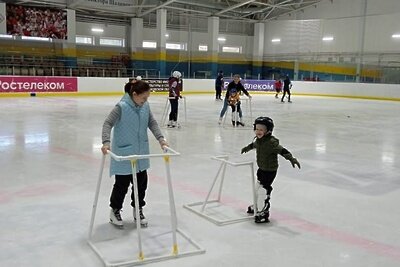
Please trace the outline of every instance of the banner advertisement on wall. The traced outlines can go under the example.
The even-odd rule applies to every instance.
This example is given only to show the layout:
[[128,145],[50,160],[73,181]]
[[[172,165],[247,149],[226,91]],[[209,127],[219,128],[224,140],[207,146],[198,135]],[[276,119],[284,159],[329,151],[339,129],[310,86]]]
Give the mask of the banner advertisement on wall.
[[[151,92],[168,92],[169,90],[169,79],[167,78],[142,78],[142,81],[144,81],[148,83],[150,87]],[[182,85],[182,86],[181,88],[183,92],[183,82],[181,79]],[[129,81],[130,82],[135,78],[130,78]]]
[[63,77],[29,76],[0,76],[0,93],[9,93],[32,92],[77,92],[78,88],[77,77]]
[[[244,87],[247,91],[275,91],[274,86],[275,81],[273,80],[241,80],[241,82]],[[224,88],[227,88],[228,84],[233,80],[224,80]]]

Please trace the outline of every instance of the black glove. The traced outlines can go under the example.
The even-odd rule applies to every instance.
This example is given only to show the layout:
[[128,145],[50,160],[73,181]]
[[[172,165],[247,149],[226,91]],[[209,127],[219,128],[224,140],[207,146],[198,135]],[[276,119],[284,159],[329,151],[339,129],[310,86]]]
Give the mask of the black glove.
[[299,169],[301,168],[301,167],[299,162],[296,158],[292,158],[290,161],[294,169],[295,168],[296,164]]
[[245,147],[241,149],[241,154],[243,154],[249,152],[251,149],[247,147]]

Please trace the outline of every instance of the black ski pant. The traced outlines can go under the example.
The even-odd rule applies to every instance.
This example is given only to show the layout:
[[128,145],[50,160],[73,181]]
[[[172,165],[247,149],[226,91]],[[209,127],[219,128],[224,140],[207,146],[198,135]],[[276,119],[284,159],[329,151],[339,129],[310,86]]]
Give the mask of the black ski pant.
[[270,196],[273,189],[272,186],[272,184],[277,174],[277,171],[266,171],[259,169],[257,171],[257,178],[260,183],[267,192],[267,195]]
[[171,111],[169,115],[169,120],[172,121],[177,121],[178,115],[178,99],[170,99]]
[[288,95],[288,101],[290,101],[291,93],[290,94],[290,89],[284,89],[283,91],[283,95],[281,99],[282,103],[284,100],[284,98],[287,92]]
[[217,86],[215,87],[216,95],[216,99],[221,99],[222,87],[221,86]]
[[[123,202],[129,187],[133,182],[133,174],[127,175],[115,175],[115,182],[112,191],[110,199],[110,207],[113,209],[122,209],[123,205]],[[138,191],[139,207],[142,208],[146,203],[144,199],[147,187],[148,181],[147,171],[145,169],[144,171],[137,173],[137,183]],[[132,184],[131,201],[131,206],[135,208],[134,193],[133,186]]]

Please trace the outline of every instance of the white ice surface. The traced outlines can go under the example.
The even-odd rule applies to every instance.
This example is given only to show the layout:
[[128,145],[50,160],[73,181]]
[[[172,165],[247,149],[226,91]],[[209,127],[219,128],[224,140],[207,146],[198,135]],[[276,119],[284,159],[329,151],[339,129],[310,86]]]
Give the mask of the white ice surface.
[[[219,227],[182,207],[185,204],[204,200],[220,164],[210,159],[211,156],[226,154],[236,161],[254,160],[254,152],[240,156],[240,149],[251,142],[254,135],[251,126],[236,130],[227,123],[218,127],[217,120],[222,103],[214,101],[212,95],[187,95],[187,123],[182,122],[182,129],[162,129],[171,147],[180,152],[183,156],[170,159],[179,227],[206,249],[206,254],[149,264],[147,266],[210,266],[339,267],[400,267],[400,191],[400,118],[400,102],[293,96],[293,103],[280,103],[271,95],[253,95],[252,116],[270,116],[275,122],[274,136],[301,161],[302,170],[294,169],[283,157],[279,159],[280,166],[271,199],[271,223],[259,225],[249,221]],[[121,97],[33,97],[29,98],[0,98],[0,212],[0,266],[26,267],[55,266],[59,267],[80,266],[102,266],[101,262],[86,242],[100,163],[101,130],[104,119]],[[165,179],[165,169],[163,160],[152,160],[145,213],[149,220],[149,227],[143,230],[144,255],[153,255],[165,249],[170,250],[168,238],[163,234],[169,230],[168,194]],[[108,175],[108,159],[98,204],[94,232],[94,237],[105,242],[106,251],[111,257],[136,259],[137,245],[128,194],[125,202],[123,217],[129,225],[125,230],[117,230],[108,223],[108,200],[113,181]],[[228,168],[223,193],[223,200],[228,212],[244,212],[251,199],[251,188],[248,168]],[[166,97],[153,95],[148,100],[157,119],[161,119]],[[160,153],[159,146],[150,133],[151,153]],[[245,121],[249,122],[249,114],[244,113]],[[183,119],[183,108],[179,114]]]

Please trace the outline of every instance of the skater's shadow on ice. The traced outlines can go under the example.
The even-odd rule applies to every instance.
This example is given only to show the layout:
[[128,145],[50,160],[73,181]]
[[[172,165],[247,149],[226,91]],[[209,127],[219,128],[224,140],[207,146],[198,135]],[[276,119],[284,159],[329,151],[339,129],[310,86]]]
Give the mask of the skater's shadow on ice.
[[104,223],[99,225],[95,227],[93,231],[92,238],[91,238],[94,242],[98,242],[112,240],[121,238],[127,235],[127,233],[131,231],[136,229],[136,224],[132,222],[133,223],[124,223],[124,226],[121,228],[116,227],[109,223]]
[[270,221],[272,222],[268,223],[273,225],[270,225],[275,227],[268,229],[276,233],[281,235],[288,236],[292,237],[300,235],[302,233],[293,230],[286,226],[279,225],[279,222]]
[[253,226],[253,229],[258,231],[261,229],[265,229],[265,230],[274,232],[278,234],[291,237],[300,235],[300,233],[293,230],[288,227],[281,225],[280,225],[279,221],[270,220],[270,222],[268,223],[256,223],[252,222]]

